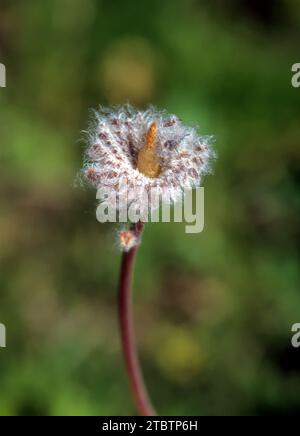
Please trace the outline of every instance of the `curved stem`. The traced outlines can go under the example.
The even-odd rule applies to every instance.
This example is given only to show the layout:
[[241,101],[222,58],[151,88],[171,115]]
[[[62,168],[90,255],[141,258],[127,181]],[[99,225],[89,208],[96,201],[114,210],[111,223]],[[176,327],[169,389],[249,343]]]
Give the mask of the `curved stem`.
[[[133,270],[135,257],[137,250],[137,245],[128,251],[123,253],[120,275],[119,286],[119,319],[123,353],[126,365],[132,392],[139,414],[145,416],[154,416],[155,412],[151,404],[143,379],[142,373],[140,367],[136,349],[133,321],[132,298],[132,292],[131,290]],[[137,237],[140,237],[145,223],[139,222],[134,224],[132,229],[135,233]]]

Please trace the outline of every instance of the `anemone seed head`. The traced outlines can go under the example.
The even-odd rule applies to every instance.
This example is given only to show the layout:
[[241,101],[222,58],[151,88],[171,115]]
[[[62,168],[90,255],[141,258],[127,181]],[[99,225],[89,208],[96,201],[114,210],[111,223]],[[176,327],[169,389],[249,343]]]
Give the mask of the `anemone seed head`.
[[[199,186],[204,175],[209,172],[211,158],[213,154],[210,144],[211,137],[200,136],[195,127],[185,126],[177,116],[168,114],[151,107],[144,111],[138,110],[129,105],[125,105],[110,109],[101,107],[95,113],[88,132],[88,146],[86,150],[83,177],[86,181],[97,189],[102,188],[110,190],[116,194],[119,200],[116,206],[118,210],[128,206],[131,202],[135,202],[143,210],[143,200],[150,192],[156,194],[162,202],[174,203],[182,197],[182,192]],[[125,190],[127,195],[125,204],[122,199]]]

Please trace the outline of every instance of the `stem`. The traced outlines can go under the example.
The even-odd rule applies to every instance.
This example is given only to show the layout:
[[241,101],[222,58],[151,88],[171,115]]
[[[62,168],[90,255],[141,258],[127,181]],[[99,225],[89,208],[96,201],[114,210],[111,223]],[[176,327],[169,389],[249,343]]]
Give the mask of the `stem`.
[[[120,329],[123,353],[127,369],[130,384],[135,403],[140,415],[145,416],[154,416],[155,412],[151,404],[144,382],[138,359],[135,341],[132,307],[132,294],[131,290],[134,262],[137,250],[137,245],[128,251],[123,253],[119,283],[119,317]],[[141,236],[143,229],[145,223],[139,222],[133,225],[132,229],[138,238]]]

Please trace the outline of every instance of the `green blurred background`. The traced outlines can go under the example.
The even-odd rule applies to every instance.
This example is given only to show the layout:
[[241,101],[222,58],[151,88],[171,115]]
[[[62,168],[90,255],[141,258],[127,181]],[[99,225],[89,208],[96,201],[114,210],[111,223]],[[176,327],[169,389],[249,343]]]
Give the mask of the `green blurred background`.
[[81,165],[84,144],[79,141],[80,131],[86,127],[89,107],[128,102],[143,107],[154,104],[180,116],[185,122],[199,122],[202,134],[215,134],[218,159],[214,166],[214,175],[205,179],[206,206],[205,231],[197,235],[186,235],[182,224],[148,224],[138,259],[134,286],[137,339],[145,377],[154,403],[161,415],[279,415],[296,414],[300,407],[300,351],[291,347],[291,325],[300,321],[299,254],[299,232],[300,90],[291,86],[291,65],[300,61],[299,42],[300,6],[297,0],[260,1],[240,0],[217,1],[201,0],[70,0],[16,1],[0,0],[0,61],[7,67],[7,88],[0,88],[0,172],[0,321],[7,327],[7,349],[0,349],[0,415],[128,415],[135,413],[121,356],[116,315],[116,288],[120,254],[116,248],[116,231],[113,225],[100,225],[95,219],[95,191],[74,186],[74,180]]

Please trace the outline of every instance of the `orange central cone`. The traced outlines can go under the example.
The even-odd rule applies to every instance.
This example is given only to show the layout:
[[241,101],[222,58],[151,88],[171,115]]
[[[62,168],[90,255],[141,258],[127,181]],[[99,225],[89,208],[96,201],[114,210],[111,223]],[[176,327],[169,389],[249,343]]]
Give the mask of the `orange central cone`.
[[160,166],[158,158],[156,152],[156,145],[157,127],[157,123],[153,122],[147,132],[146,137],[146,142],[139,152],[138,157],[137,165],[137,169],[146,176],[151,178],[155,178],[159,176],[160,172]]

